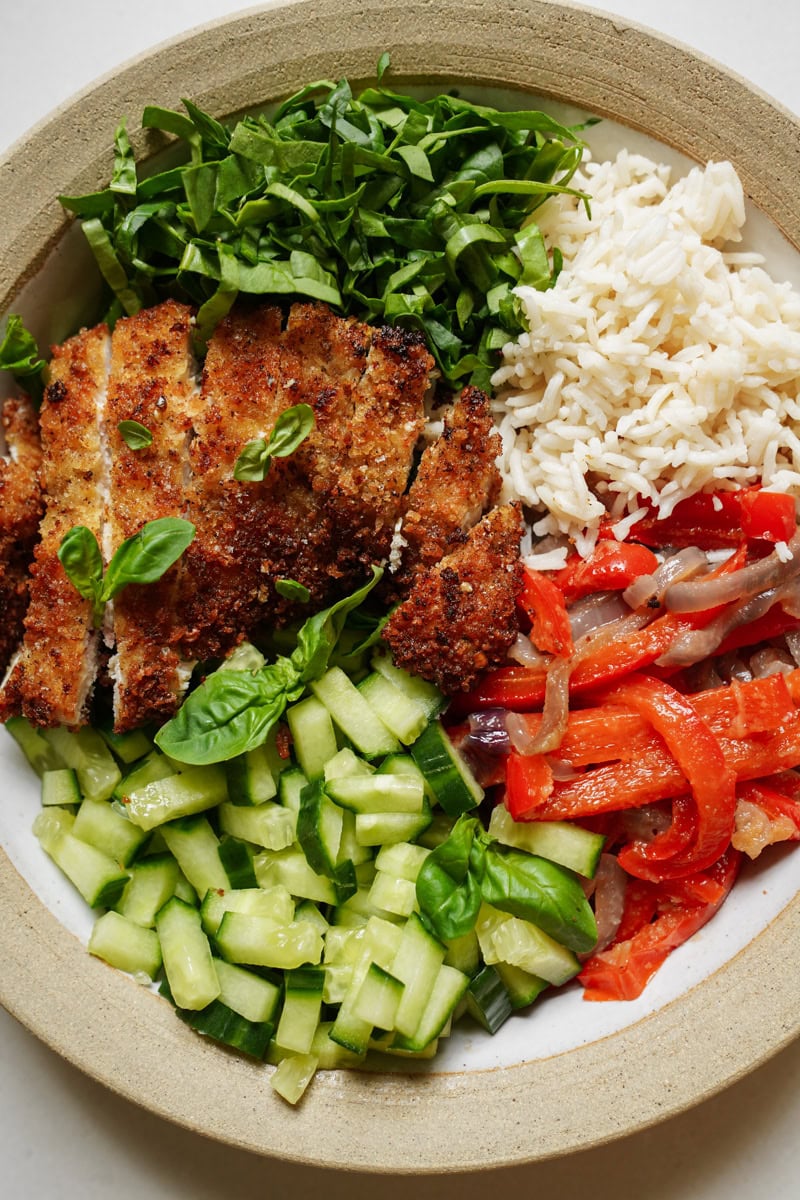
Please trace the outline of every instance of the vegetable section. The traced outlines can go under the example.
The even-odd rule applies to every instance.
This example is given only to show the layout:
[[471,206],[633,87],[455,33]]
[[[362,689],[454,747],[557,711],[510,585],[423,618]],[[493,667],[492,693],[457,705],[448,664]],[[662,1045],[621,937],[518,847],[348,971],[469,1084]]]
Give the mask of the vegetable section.
[[[272,117],[246,117],[230,128],[185,100],[186,114],[148,106],[141,124],[177,136],[188,162],[140,178],[124,123],[116,130],[114,175],[106,191],[79,197],[61,197],[65,208],[77,215],[114,298],[110,315],[128,314],[177,292],[200,307],[196,331],[202,344],[239,294],[299,295],[322,301],[364,319],[421,328],[447,382],[488,385],[493,351],[524,328],[511,288],[520,283],[546,289],[559,271],[558,255],[550,262],[536,224],[523,224],[549,194],[566,190],[583,152],[577,133],[540,112],[503,112],[446,94],[426,101],[395,93],[384,85],[388,54],[379,63],[378,84],[354,96],[347,81],[312,83],[282,104]],[[36,368],[25,358],[17,368],[27,375]]]

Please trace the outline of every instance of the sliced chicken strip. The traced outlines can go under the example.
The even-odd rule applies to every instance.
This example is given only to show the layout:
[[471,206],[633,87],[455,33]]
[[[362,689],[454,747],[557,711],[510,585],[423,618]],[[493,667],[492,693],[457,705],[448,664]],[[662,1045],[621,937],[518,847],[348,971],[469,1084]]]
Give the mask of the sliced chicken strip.
[[516,598],[522,581],[519,548],[523,525],[518,505],[506,505],[493,509],[468,533],[466,541],[432,568],[420,571],[406,600],[395,609],[382,634],[391,648],[396,664],[435,683],[447,694],[469,689],[484,669],[503,662],[518,633]]
[[495,463],[499,448],[488,399],[480,389],[467,386],[445,414],[443,432],[423,453],[417,474],[407,497],[400,535],[401,560],[393,581],[400,592],[406,589],[419,571],[432,566],[465,541],[468,531],[495,502],[500,488],[500,475]]
[[21,652],[7,679],[0,702],[0,717],[21,712],[36,725],[78,725],[84,720],[98,665],[100,634],[94,627],[91,602],[80,596],[58,560],[57,552],[63,536],[75,525],[86,525],[102,545],[106,487],[103,435],[110,337],[105,324],[81,333],[53,349],[50,377],[39,416],[43,459],[42,482],[47,505],[31,570],[30,597]]
[[[195,381],[196,368],[190,343],[192,309],[172,300],[117,322],[113,333],[107,409],[108,444],[111,460],[108,532],[111,552],[150,521],[165,517],[186,515],[190,432],[196,415],[199,390]],[[113,635],[117,650],[108,667],[114,682],[115,727],[118,733],[173,714],[188,683],[191,667],[179,656],[174,614],[182,562],[178,562],[156,584],[126,586],[113,602]],[[152,444],[138,449],[130,448],[118,428],[122,421],[136,421],[152,434]]]
[[36,415],[29,401],[21,397],[7,399],[2,407],[2,424],[7,456],[0,459],[0,615],[0,673],[4,672],[23,635],[23,618],[27,607],[29,590],[28,570],[38,532],[43,506],[39,476],[42,456]]

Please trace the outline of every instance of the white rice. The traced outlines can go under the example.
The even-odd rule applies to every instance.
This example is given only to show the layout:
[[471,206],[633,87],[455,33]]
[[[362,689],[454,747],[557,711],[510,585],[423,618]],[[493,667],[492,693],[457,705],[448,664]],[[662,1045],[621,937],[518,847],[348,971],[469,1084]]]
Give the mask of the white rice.
[[525,287],[517,289],[531,331],[503,349],[503,362],[492,380],[498,394],[493,404],[502,439],[503,499],[519,498],[542,515],[533,528],[536,535],[567,534],[583,554],[592,548],[601,518],[610,513],[618,537],[624,536],[644,498],[667,516],[678,501],[705,487],[733,488],[760,480],[766,488],[800,494],[800,295],[766,275],[758,255],[726,252],[726,244],[740,241],[745,212],[742,186],[730,162],[694,169],[670,187],[670,169],[623,150],[614,162],[585,163],[573,182],[591,195],[591,216],[573,197],[554,197],[536,214],[546,242],[561,249],[565,265],[554,287],[544,293]]

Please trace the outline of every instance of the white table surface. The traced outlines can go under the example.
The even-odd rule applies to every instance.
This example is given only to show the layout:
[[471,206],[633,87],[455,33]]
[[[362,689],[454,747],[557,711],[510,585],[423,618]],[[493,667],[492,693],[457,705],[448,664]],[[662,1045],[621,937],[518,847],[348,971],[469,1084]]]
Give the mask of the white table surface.
[[[598,1200],[634,1197],[659,1200],[794,1200],[800,1193],[795,1154],[800,1117],[800,1042],[727,1091],[688,1113],[632,1138],[558,1161],[498,1171],[492,1178],[472,1176],[408,1179],[355,1176],[278,1164],[218,1145],[170,1125],[111,1094],[50,1052],[0,1009],[0,1196],[5,1200],[107,1200],[189,1200],[327,1196],[327,1200],[366,1197],[377,1186],[384,1200],[395,1200],[412,1190],[419,1200],[457,1195],[464,1200],[483,1195],[485,1187],[510,1187],[513,1194],[558,1198],[584,1194]],[[79,88],[153,44],[242,7],[231,0],[3,0],[0,31],[0,152]],[[628,0],[607,0],[600,8],[650,26],[706,53],[759,85],[791,110],[800,113],[800,4],[795,0]]]

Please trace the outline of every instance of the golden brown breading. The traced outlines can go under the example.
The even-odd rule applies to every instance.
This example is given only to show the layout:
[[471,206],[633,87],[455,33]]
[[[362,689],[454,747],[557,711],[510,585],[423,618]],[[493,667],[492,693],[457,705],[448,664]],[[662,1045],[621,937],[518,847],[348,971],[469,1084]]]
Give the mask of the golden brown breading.
[[[165,517],[185,515],[189,439],[198,399],[194,379],[195,366],[190,347],[191,309],[172,300],[117,322],[113,333],[106,420],[107,441],[111,462],[108,514],[108,558],[126,538],[138,532],[146,522]],[[113,606],[113,633],[116,650],[109,667],[114,681],[115,728],[119,733],[174,712],[189,678],[175,646],[174,612],[180,562],[152,586],[129,585],[118,595]],[[138,449],[130,449],[118,429],[120,421],[137,421],[152,433],[152,444]]]
[[41,464],[41,447],[36,416],[29,401],[24,398],[8,398],[2,406],[2,425],[8,457],[0,459],[0,675],[4,672],[13,653],[22,638],[24,616],[28,601],[28,569],[37,535],[43,506],[39,475]]
[[46,509],[31,571],[30,594],[23,645],[0,699],[0,713],[4,717],[20,711],[37,725],[76,725],[85,719],[87,703],[97,669],[99,634],[93,627],[92,606],[72,585],[56,555],[64,534],[77,523],[87,526],[101,542],[104,513],[102,450],[99,430],[103,419],[109,335],[105,324],[81,333],[53,349],[49,382],[41,408],[42,478]]
[[402,550],[400,567],[394,578],[394,585],[401,593],[408,588],[418,572],[437,563],[466,539],[469,530],[495,501],[500,488],[500,475],[495,463],[499,449],[488,399],[481,390],[467,386],[445,414],[443,432],[423,453],[417,474],[407,496],[401,531]]
[[397,607],[382,632],[391,649],[396,664],[432,682],[447,694],[470,689],[483,669],[503,662],[518,632],[516,601],[521,582],[519,544],[522,532],[522,520],[518,505],[506,505],[493,509],[470,531],[464,544],[445,557],[437,565],[419,573],[406,600]]
[[[386,557],[423,417],[422,402],[432,361],[418,335],[394,330],[374,330],[353,320],[338,317],[323,305],[294,305],[284,331],[277,308],[238,308],[221,324],[211,340],[203,378],[202,401],[191,451],[193,479],[189,514],[199,531],[185,558],[185,575],[191,579],[191,594],[184,595],[185,650],[201,657],[220,653],[261,622],[278,624],[297,610],[273,590],[277,578],[292,578],[309,588],[313,610],[365,577],[369,563]],[[268,436],[282,410],[303,402],[314,409],[315,428],[291,458],[274,461],[264,482],[240,482],[232,478],[235,461],[247,441]]]

